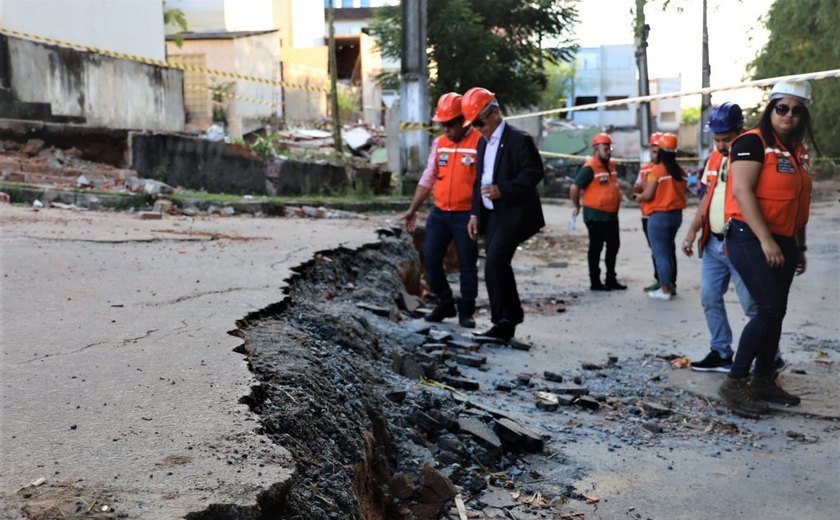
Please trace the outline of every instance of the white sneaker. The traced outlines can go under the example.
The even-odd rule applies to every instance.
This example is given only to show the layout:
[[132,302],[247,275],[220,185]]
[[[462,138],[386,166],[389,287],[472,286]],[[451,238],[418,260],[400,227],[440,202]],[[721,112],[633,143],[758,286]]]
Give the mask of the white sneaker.
[[670,301],[672,298],[672,294],[663,292],[661,288],[654,291],[647,292],[648,297],[652,299],[657,299],[666,301]]

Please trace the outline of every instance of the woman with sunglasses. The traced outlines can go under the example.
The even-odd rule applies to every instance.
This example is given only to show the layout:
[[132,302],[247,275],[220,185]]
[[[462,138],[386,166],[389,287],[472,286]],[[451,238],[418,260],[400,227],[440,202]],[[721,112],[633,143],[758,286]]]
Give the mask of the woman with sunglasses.
[[[768,402],[790,405],[799,405],[800,398],[783,390],[773,376],[775,355],[777,351],[793,275],[805,272],[806,224],[808,220],[812,182],[809,170],[809,155],[803,144],[806,135],[813,142],[808,106],[811,101],[811,88],[809,82],[779,82],[772,89],[769,101],[757,126],[738,137],[731,146],[730,181],[727,185],[725,213],[728,224],[725,241],[728,257],[758,305],[758,312],[743,329],[732,367],[718,393],[732,410],[742,415],[754,417],[769,411]],[[751,380],[748,373],[754,360],[755,366]]]

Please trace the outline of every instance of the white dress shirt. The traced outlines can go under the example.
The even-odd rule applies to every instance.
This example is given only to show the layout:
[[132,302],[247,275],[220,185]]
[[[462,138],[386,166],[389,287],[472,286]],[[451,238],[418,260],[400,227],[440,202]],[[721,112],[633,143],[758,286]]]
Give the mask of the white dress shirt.
[[[483,170],[481,180],[481,186],[493,184],[495,160],[500,147],[500,140],[506,123],[502,121],[487,141],[483,162]],[[488,209],[493,209],[493,202],[488,198],[482,195],[482,201],[484,206]]]

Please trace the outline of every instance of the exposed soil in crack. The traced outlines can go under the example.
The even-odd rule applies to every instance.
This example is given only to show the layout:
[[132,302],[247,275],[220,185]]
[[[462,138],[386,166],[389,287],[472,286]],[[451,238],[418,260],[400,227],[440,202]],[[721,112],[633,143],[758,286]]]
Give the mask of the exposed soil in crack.
[[[243,401],[260,416],[264,433],[294,454],[297,470],[290,482],[264,493],[255,508],[215,505],[188,518],[379,519],[458,519],[461,512],[478,519],[603,518],[597,510],[601,499],[593,491],[575,487],[592,468],[575,446],[580,443],[615,456],[625,464],[642,454],[655,453],[666,472],[681,464],[673,451],[675,443],[688,443],[709,458],[724,458],[735,452],[765,452],[768,436],[767,429],[733,416],[718,404],[673,386],[668,380],[676,355],[649,353],[624,359],[614,356],[570,370],[522,372],[513,378],[491,361],[497,351],[526,353],[532,346],[517,341],[504,346],[475,337],[460,328],[423,322],[415,296],[420,288],[418,256],[407,238],[393,232],[382,232],[381,242],[355,251],[343,248],[321,252],[294,270],[283,301],[243,318],[232,333],[245,340],[241,348],[258,383]],[[553,296],[530,293],[523,302],[530,314],[560,313],[575,303],[576,294]],[[545,256],[560,268],[553,241],[543,238],[525,244],[536,257]],[[789,440],[802,443],[816,442],[811,430],[787,432]],[[829,436],[837,435],[836,422],[819,427]],[[836,345],[814,340],[814,347],[837,349]],[[625,514],[630,518],[643,518],[632,507]]]

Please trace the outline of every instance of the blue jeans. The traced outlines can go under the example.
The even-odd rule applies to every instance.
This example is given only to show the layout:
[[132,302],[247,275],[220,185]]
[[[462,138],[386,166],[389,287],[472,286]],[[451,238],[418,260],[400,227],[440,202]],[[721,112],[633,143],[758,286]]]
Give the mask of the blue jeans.
[[785,259],[783,267],[773,268],[769,266],[758,239],[746,223],[732,219],[730,223],[726,243],[727,252],[731,262],[757,304],[757,313],[747,324],[741,334],[738,348],[730,373],[731,377],[742,378],[748,376],[751,363],[755,360],[755,375],[761,377],[772,375],[788,301],[788,297],[798,258],[798,253],[794,237],[772,236],[781,249]]
[[459,266],[461,299],[472,302],[476,299],[478,284],[477,263],[478,255],[477,242],[471,239],[468,234],[467,228],[470,217],[470,211],[444,211],[434,206],[426,222],[426,233],[424,245],[424,264],[427,280],[432,291],[442,301],[453,300],[453,295],[447,279],[443,262],[445,254],[450,242],[454,241],[457,253]]
[[659,283],[673,288],[676,270],[675,245],[675,238],[682,222],[682,210],[652,212],[648,220],[648,234],[652,251],[654,256]]
[[734,282],[737,295],[745,314],[750,317],[754,317],[757,313],[757,306],[739,275],[724,252],[724,241],[711,236],[704,247],[701,270],[701,283],[700,287],[701,301],[709,331],[711,335],[710,348],[716,351],[723,358],[729,358],[734,354],[731,347],[733,336],[728,320],[724,300],[724,296],[728,290],[730,279]]

